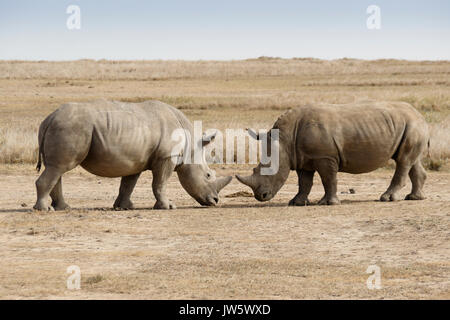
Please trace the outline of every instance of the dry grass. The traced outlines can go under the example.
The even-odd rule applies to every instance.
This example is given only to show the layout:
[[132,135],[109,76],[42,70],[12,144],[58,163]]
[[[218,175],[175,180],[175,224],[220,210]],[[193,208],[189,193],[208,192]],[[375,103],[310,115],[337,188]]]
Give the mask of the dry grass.
[[430,145],[430,151],[432,159],[450,159],[450,117],[445,117],[441,122],[437,123],[433,123],[431,126],[431,137],[432,137]]
[[[186,79],[219,79],[228,80],[240,78],[247,79],[274,77],[297,77],[306,76],[313,77],[304,85],[316,85],[320,82],[330,85],[343,83],[337,76],[347,76],[345,83],[356,86],[373,85],[400,85],[449,84],[450,64],[446,61],[424,61],[414,62],[402,60],[382,60],[368,61],[352,59],[324,60],[310,58],[298,59],[284,59],[265,57],[255,59],[228,61],[133,61],[83,60],[64,62],[54,62],[38,61],[34,62],[18,61],[0,61],[0,79],[44,79],[87,80],[151,80]],[[353,75],[365,76],[365,81],[356,80]],[[426,77],[431,70],[435,76],[431,79]],[[325,79],[319,77],[325,75],[334,77]],[[53,86],[52,81],[48,85]]]
[[[291,208],[286,204],[298,192],[297,180],[294,171],[276,197],[268,203],[258,203],[236,179],[221,192],[220,207],[201,208],[181,187],[174,174],[168,182],[168,193],[179,209],[170,213],[149,210],[155,201],[151,191],[151,173],[143,173],[132,196],[138,210],[115,212],[110,209],[118,190],[119,180],[93,176],[78,168],[64,175],[64,193],[67,201],[74,209],[63,212],[36,213],[30,210],[35,200],[37,133],[39,123],[60,104],[71,101],[88,101],[102,98],[126,101],[161,100],[177,106],[192,120],[203,120],[203,128],[269,128],[282,112],[301,103],[316,102],[343,103],[366,99],[406,101],[412,104],[425,116],[431,127],[431,159],[426,159],[428,168],[440,171],[448,167],[450,155],[450,62],[413,62],[392,60],[366,61],[346,59],[331,61],[308,59],[283,60],[267,58],[224,62],[148,61],[0,62],[0,243],[0,298],[139,298],[170,299],[214,298],[229,299],[308,299],[364,298],[368,299],[449,298],[449,172],[430,172],[425,187],[426,201],[374,202],[386,189],[392,176],[392,171],[381,170],[364,175],[339,174],[338,193],[343,205],[334,207],[313,206]],[[382,290],[367,290],[365,269],[372,264],[380,265],[382,272]],[[77,291],[66,290],[66,268],[77,264],[82,270],[82,289]],[[216,166],[219,175],[251,172],[248,165]],[[317,174],[310,198],[315,203],[324,193]],[[401,196],[407,195],[411,186],[409,181]]]
[[430,123],[432,129],[431,158],[426,163],[430,169],[447,167],[450,151],[450,85],[449,81],[450,61],[426,61],[416,62],[397,60],[385,60],[369,61],[346,59],[328,61],[315,59],[282,59],[262,57],[258,59],[235,61],[102,61],[85,60],[66,62],[42,62],[0,61],[0,163],[35,163],[37,155],[37,130],[39,122],[49,113],[62,103],[70,101],[86,101],[102,98],[136,102],[152,99],[162,100],[183,110],[191,120],[204,120],[204,129],[211,127],[219,129],[253,127],[268,128],[281,113],[300,104],[313,102],[346,103],[364,99],[407,101],[416,107]]
[[31,124],[19,121],[15,123],[3,125],[0,129],[0,162],[6,164],[32,163],[36,163],[37,160],[38,148],[37,134],[39,126],[39,122],[35,121]]

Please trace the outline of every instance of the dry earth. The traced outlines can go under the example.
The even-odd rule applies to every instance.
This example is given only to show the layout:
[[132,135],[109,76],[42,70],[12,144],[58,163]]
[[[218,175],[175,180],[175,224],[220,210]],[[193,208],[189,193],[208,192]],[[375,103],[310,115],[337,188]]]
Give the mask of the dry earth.
[[[357,60],[278,59],[264,57],[243,61],[96,61],[44,62],[0,61],[0,299],[43,298],[133,298],[144,299],[203,298],[346,299],[417,298],[450,299],[450,81],[450,61]],[[30,210],[35,200],[34,182],[37,177],[34,167],[37,156],[37,128],[46,115],[63,103],[71,101],[81,102],[100,98],[134,102],[156,98],[180,108],[192,120],[203,120],[203,128],[268,128],[281,113],[300,104],[317,102],[346,103],[363,99],[407,101],[424,115],[431,127],[431,159],[426,164],[430,171],[425,190],[429,197],[426,201],[386,203],[376,201],[388,185],[393,171],[385,168],[366,175],[340,175],[339,192],[355,189],[355,194],[341,193],[342,206],[287,208],[287,203],[296,193],[296,178],[293,172],[278,196],[268,203],[260,203],[243,192],[249,190],[235,180],[223,190],[220,206],[215,208],[200,208],[182,189],[175,174],[168,190],[180,209],[173,211],[151,211],[154,201],[151,189],[151,172],[142,176],[133,195],[137,211],[112,211],[111,207],[118,190],[119,180],[99,178],[77,169],[63,176],[65,195],[73,209],[65,212],[36,213]],[[67,266],[79,265],[82,275],[81,291],[71,291],[66,288]],[[369,290],[366,286],[368,266],[374,264],[381,268],[382,290]],[[248,165],[215,166],[219,175],[251,172]],[[323,191],[317,176],[311,199],[318,201]]]
[[[235,180],[222,191],[220,206],[213,208],[202,208],[183,191],[175,175],[171,179],[168,190],[180,209],[173,211],[156,211],[151,209],[154,199],[151,190],[151,173],[143,174],[132,197],[138,209],[130,211],[112,211],[111,206],[118,189],[119,180],[96,177],[78,169],[65,175],[64,187],[67,200],[73,209],[63,212],[36,213],[30,209],[34,202],[34,181],[37,175],[30,166],[7,166],[1,171],[0,200],[0,297],[4,299],[30,298],[47,299],[83,298],[192,299],[238,298],[243,299],[311,299],[362,298],[366,299],[415,298],[450,299],[450,173],[430,173],[426,186],[427,200],[384,203],[376,201],[387,186],[392,172],[385,169],[362,175],[340,174],[339,189],[342,206],[287,207],[287,201],[296,194],[296,178],[293,172],[287,183],[272,201],[263,204],[250,197],[224,197],[239,191],[249,191]],[[67,266],[79,265],[82,275],[81,291],[73,291],[66,289]],[[381,268],[382,290],[368,290],[366,268],[374,264]],[[311,198],[316,201],[322,196],[322,187],[317,176]],[[243,167],[217,168],[217,174],[244,172]],[[355,189],[355,195],[348,192],[349,188]]]

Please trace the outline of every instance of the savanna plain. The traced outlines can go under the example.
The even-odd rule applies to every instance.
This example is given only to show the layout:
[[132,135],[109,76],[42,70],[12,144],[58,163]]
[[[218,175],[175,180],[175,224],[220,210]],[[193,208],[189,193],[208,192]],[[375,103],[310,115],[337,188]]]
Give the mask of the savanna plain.
[[[450,61],[352,60],[284,59],[261,57],[257,59],[233,61],[100,61],[86,60],[59,62],[0,61],[0,298],[7,299],[375,299],[450,299]],[[40,122],[61,104],[96,100],[101,98],[129,102],[138,102],[153,99],[164,101],[182,110],[190,120],[203,120],[203,129],[270,128],[279,115],[296,106],[313,102],[346,103],[361,100],[381,100],[406,101],[419,110],[429,123],[432,137],[429,155],[422,159],[429,175],[424,189],[428,199],[420,201],[378,202],[379,197],[388,186],[393,173],[392,163],[371,173],[359,175],[339,174],[338,194],[343,204],[336,206],[287,207],[287,202],[297,194],[297,178],[294,171],[275,198],[265,203],[257,202],[250,194],[250,189],[234,180],[222,190],[219,206],[211,208],[200,207],[182,188],[175,173],[168,186],[169,197],[178,205],[178,210],[151,210],[155,200],[151,190],[151,171],[142,175],[132,196],[136,210],[114,211],[112,207],[121,180],[93,176],[79,167],[63,176],[64,195],[71,209],[57,212],[34,212],[37,151],[37,132]],[[217,175],[249,174],[254,164],[214,164]],[[366,282],[370,275],[366,271],[370,265],[379,266],[381,273],[381,289],[368,289]],[[81,271],[81,290],[69,290],[67,267],[77,265]],[[310,199],[316,203],[324,192],[317,174]],[[409,180],[402,192],[406,196],[411,186]]]

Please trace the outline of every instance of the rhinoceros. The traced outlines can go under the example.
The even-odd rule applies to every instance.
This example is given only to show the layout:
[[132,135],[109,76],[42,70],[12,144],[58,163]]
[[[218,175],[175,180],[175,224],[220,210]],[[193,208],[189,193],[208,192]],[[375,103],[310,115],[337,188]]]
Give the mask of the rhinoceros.
[[[423,200],[425,196],[422,190],[427,175],[420,160],[429,145],[429,132],[427,123],[420,113],[408,103],[398,102],[383,102],[365,101],[356,103],[336,105],[326,104],[305,105],[288,111],[277,120],[272,129],[278,129],[279,139],[278,145],[279,153],[279,168],[275,175],[261,175],[261,169],[270,165],[259,163],[250,176],[236,176],[238,180],[252,189],[257,200],[267,201],[273,198],[286,181],[291,169],[297,172],[299,189],[297,194],[288,204],[294,206],[301,206],[309,204],[308,196],[313,184],[313,176],[317,170],[324,186],[325,194],[317,204],[322,205],[335,205],[340,203],[337,194],[337,172],[357,174],[370,172],[386,164],[390,158],[396,161],[396,170],[387,191],[381,195],[380,201],[391,201],[400,200],[398,191],[405,186],[408,173],[412,183],[412,191],[406,196],[406,200]],[[258,140],[262,137],[255,132],[250,130],[249,134]],[[266,136],[269,149],[270,149],[271,130]]]
[[[103,177],[121,177],[119,193],[113,205],[114,209],[129,209],[134,208],[130,196],[142,171],[151,170],[153,175],[152,187],[156,202],[153,209],[176,209],[175,204],[170,201],[166,194],[166,184],[173,171],[177,172],[181,184],[188,193],[202,205],[207,206],[217,205],[219,191],[231,181],[232,177],[216,178],[214,173],[203,159],[202,163],[186,163],[184,155],[173,155],[173,148],[178,142],[173,140],[173,131],[180,129],[192,134],[192,125],[182,112],[167,104],[157,101],[148,101],[140,103],[125,103],[114,101],[101,100],[87,103],[70,103],[62,105],[42,122],[39,129],[39,158],[36,170],[40,171],[42,161],[46,167],[36,182],[37,200],[34,209],[41,210],[62,210],[69,208],[63,197],[61,175],[79,165],[91,173]],[[194,143],[208,144],[215,136],[204,137]],[[49,194],[52,200],[51,207],[46,204]]]

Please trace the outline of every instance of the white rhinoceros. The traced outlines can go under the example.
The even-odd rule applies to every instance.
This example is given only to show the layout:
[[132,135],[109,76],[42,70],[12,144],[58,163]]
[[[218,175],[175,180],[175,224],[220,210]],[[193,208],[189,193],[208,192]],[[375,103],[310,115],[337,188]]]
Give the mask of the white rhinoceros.
[[[62,210],[68,207],[63,198],[61,176],[66,172],[80,165],[89,172],[102,177],[122,177],[118,196],[114,203],[115,209],[129,209],[133,207],[130,196],[142,171],[151,170],[153,174],[152,188],[156,201],[154,209],[172,209],[176,207],[168,198],[165,191],[167,182],[173,171],[177,172],[180,181],[185,190],[202,205],[208,206],[217,205],[219,191],[231,181],[232,177],[216,179],[214,173],[204,161],[198,164],[183,163],[174,158],[172,151],[177,142],[172,139],[173,132],[178,129],[183,129],[192,134],[192,125],[182,112],[171,106],[157,101],[150,101],[139,103],[128,103],[102,100],[88,103],[71,103],[63,105],[47,117],[41,124],[39,130],[39,159],[37,167],[39,172],[42,160],[46,168],[36,181],[37,201],[34,208],[38,210],[49,210],[46,200],[50,194],[52,201],[51,206],[56,210]],[[194,142],[206,145],[212,137]]]
[[[337,172],[345,172],[355,174],[370,172],[386,164],[389,159],[394,159],[396,163],[396,170],[388,190],[381,197],[380,201],[390,201],[399,200],[398,191],[405,186],[408,173],[412,183],[412,192],[406,196],[406,200],[421,200],[425,198],[422,190],[426,177],[426,173],[421,163],[421,158],[429,143],[428,125],[420,113],[409,104],[400,102],[379,102],[368,101],[350,104],[336,105],[323,104],[304,106],[287,112],[276,121],[272,129],[279,129],[279,169],[275,175],[261,175],[261,169],[269,166],[260,163],[254,170],[253,175],[244,177],[237,175],[238,180],[252,189],[257,200],[266,201],[274,197],[288,177],[290,170],[297,170],[299,185],[299,192],[288,204],[297,206],[309,204],[308,197],[312,186],[315,170],[319,173],[326,193],[318,203],[332,205],[341,203],[337,196]],[[260,138],[254,133],[250,132],[253,137]]]

